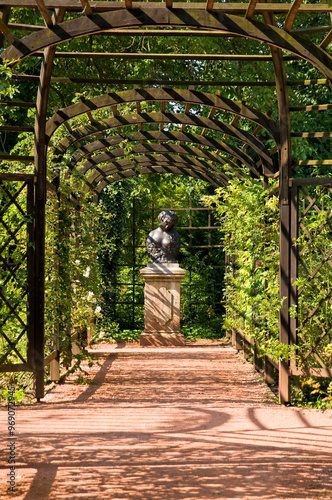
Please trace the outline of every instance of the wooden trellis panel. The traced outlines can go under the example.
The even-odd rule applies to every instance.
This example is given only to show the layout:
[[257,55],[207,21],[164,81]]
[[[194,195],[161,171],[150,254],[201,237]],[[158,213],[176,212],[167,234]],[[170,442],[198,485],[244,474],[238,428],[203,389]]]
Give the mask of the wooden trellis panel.
[[34,175],[6,174],[0,174],[0,311],[0,329],[1,333],[0,346],[0,372],[33,371],[34,325],[33,283],[34,249],[33,207],[34,193]]
[[332,344],[332,178],[327,179],[293,179],[292,184],[291,230],[291,238],[292,242],[290,263],[291,267],[291,282],[290,305],[292,309],[290,321],[290,344],[298,344],[297,359],[290,362],[290,374],[297,375],[332,377],[332,357],[327,346]]

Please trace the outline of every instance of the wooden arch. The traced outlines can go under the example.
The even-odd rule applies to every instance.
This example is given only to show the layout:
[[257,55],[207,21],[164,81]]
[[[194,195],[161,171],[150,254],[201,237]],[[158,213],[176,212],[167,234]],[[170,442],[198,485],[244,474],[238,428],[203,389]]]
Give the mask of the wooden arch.
[[108,30],[115,30],[121,28],[151,26],[161,26],[188,27],[213,30],[221,30],[233,35],[248,38],[262,42],[294,54],[316,66],[326,77],[332,80],[331,58],[325,51],[313,44],[299,37],[294,37],[280,28],[259,22],[246,19],[237,16],[216,12],[211,13],[205,10],[197,9],[188,10],[180,8],[153,8],[153,3],[146,8],[141,7],[136,9],[124,9],[108,12],[103,12],[51,26],[17,41],[3,53],[3,57],[9,60],[23,59],[39,50],[53,46],[77,37],[91,35]]

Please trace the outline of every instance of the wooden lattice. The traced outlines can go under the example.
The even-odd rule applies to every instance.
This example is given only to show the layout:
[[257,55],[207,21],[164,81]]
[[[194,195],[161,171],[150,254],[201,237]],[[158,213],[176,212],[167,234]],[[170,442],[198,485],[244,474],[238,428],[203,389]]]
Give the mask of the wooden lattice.
[[28,320],[31,303],[30,289],[31,283],[31,270],[29,266],[33,252],[32,235],[32,227],[33,215],[31,211],[32,205],[32,184],[30,179],[20,180],[21,181],[0,180],[0,260],[1,264],[0,271],[0,328],[1,332],[0,357],[1,371],[15,371],[19,368],[31,369],[31,345],[29,345],[31,324]]
[[292,280],[296,308],[291,313],[294,317],[291,332],[292,341],[296,343],[299,347],[297,352],[298,368],[292,367],[293,374],[300,374],[301,370],[312,375],[329,376],[332,365],[332,357],[329,353],[329,346],[332,342],[332,187],[331,180],[328,180],[329,184],[322,185],[323,180],[318,179],[307,185],[294,186],[293,191],[294,208],[297,212],[294,223],[297,219],[298,234],[296,234],[296,226],[293,224],[293,256],[294,262]]

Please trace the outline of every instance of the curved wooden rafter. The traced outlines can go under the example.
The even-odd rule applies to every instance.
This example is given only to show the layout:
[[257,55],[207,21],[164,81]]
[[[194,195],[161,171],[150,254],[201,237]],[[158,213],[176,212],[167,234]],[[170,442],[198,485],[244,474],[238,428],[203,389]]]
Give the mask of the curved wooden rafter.
[[[136,125],[139,123],[174,123],[173,116],[167,117],[167,114],[159,113],[147,113],[140,115],[130,115],[114,117],[82,128],[79,132],[80,137],[78,137],[78,131],[73,131],[70,138],[75,138],[75,142],[80,140],[85,136],[95,134],[99,132],[127,126]],[[218,150],[228,154],[237,159],[251,170],[256,175],[258,174],[255,163],[248,154],[235,146],[226,143],[219,140],[217,141],[211,139],[211,141],[218,145]],[[261,152],[260,151],[260,156],[263,162],[270,167],[271,173],[273,164],[271,158],[266,161],[266,154]],[[223,128],[219,128],[216,119],[209,129],[217,131],[223,132]],[[196,126],[195,120],[192,124]],[[187,134],[183,133],[185,138]],[[210,119],[204,119],[208,121]]]
[[169,9],[160,7],[155,9],[145,8],[105,12],[68,21],[32,34],[14,42],[10,47],[3,52],[2,57],[9,60],[20,60],[39,50],[79,37],[95,34],[105,31],[115,30],[121,28],[151,26],[166,26],[199,28],[225,31],[231,35],[248,38],[262,42],[294,54],[314,65],[332,82],[332,58],[324,50],[312,43],[297,36],[293,36],[278,27],[251,20],[234,15],[197,9],[186,10],[179,8]]
[[220,177],[218,180],[215,180],[189,168],[170,165],[166,166],[155,165],[142,167],[138,171],[134,169],[130,169],[125,172],[121,176],[117,173],[100,181],[97,186],[91,186],[96,193],[101,193],[104,188],[109,184],[141,174],[146,175],[146,174],[163,173],[171,173],[173,174],[189,176],[203,180],[217,187],[228,184],[228,179],[225,175],[224,179]]
[[103,165],[97,164],[87,169],[83,169],[79,171],[80,178],[84,178],[84,174],[91,174],[86,178],[88,185],[94,184],[96,179],[101,180],[106,170],[108,174],[120,173],[134,167],[136,168],[152,164],[156,164],[165,166],[169,165],[186,166],[194,171],[200,172],[202,175],[210,177],[208,178],[209,183],[213,178],[215,184],[218,183],[218,179],[225,180],[226,175],[222,169],[224,165],[219,163],[219,167],[199,158],[180,154],[150,154],[148,153],[144,155],[134,156],[129,159],[114,159],[113,161]]
[[197,177],[216,186],[223,185],[227,179],[227,175],[222,172],[218,173],[210,171],[210,165],[206,166],[203,162],[195,161],[184,158],[177,155],[173,155],[173,160],[165,157],[155,158],[147,156],[141,157],[131,160],[121,160],[117,162],[113,162],[98,168],[87,178],[87,184],[95,189],[101,181],[105,180],[108,176],[117,176],[118,180],[127,178],[127,172],[135,171],[136,175],[142,173],[142,168],[152,168],[158,166],[163,168],[170,173],[174,173],[174,169],[178,169],[176,173],[182,172],[185,176],[193,174]]
[[[229,158],[225,158],[214,152],[220,148],[220,141],[212,138],[208,138],[197,134],[186,133],[174,131],[146,131],[144,132],[137,132],[131,133],[129,138],[119,135],[106,138],[82,146],[77,152],[80,156],[75,156],[75,158],[69,165],[70,169],[74,168],[77,162],[81,160],[84,156],[105,148],[117,146],[129,139],[129,143],[152,141],[162,141],[162,144],[144,144],[143,147],[149,149],[154,148],[156,152],[159,147],[161,152],[176,152],[180,154],[183,150],[184,154],[194,151],[199,151],[198,157],[211,160],[216,164],[227,165],[235,173],[239,173],[240,169],[239,165]],[[191,144],[210,148],[214,151],[192,147]],[[180,145],[164,141],[170,141],[183,142]],[[94,156],[91,160],[95,163],[96,160]],[[137,145],[137,151],[139,152],[140,145]],[[109,153],[114,153],[114,150]]]
[[92,111],[121,104],[156,101],[163,102],[174,102],[187,103],[214,108],[234,114],[260,125],[277,141],[279,137],[279,128],[271,118],[266,114],[243,103],[204,92],[192,90],[163,88],[152,88],[148,89],[136,89],[120,92],[113,92],[91,99],[85,99],[84,102],[80,102],[58,111],[53,116],[48,122],[46,128],[46,132],[49,140],[56,129],[70,119]]
[[[269,153],[262,142],[258,140],[255,136],[232,125],[226,124],[214,119],[181,113],[160,113],[146,113],[118,116],[88,125],[75,130],[58,145],[55,151],[55,155],[61,156],[74,143],[81,140],[85,137],[116,128],[142,124],[166,124],[164,123],[182,125],[197,126],[232,136],[250,146],[259,156],[269,172],[273,174],[273,162]],[[250,157],[240,149],[221,141],[217,141],[218,149],[232,155],[250,168],[255,172],[255,164]],[[165,131],[160,131],[162,137],[154,140],[168,140],[163,133]],[[98,143],[101,149],[105,148],[105,142]]]

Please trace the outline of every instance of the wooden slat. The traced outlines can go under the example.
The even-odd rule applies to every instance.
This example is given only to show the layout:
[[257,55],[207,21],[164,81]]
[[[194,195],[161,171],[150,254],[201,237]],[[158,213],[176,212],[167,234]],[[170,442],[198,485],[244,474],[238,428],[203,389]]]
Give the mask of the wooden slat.
[[293,23],[296,15],[299,10],[303,0],[294,0],[292,4],[291,5],[290,9],[285,21],[284,28],[285,32],[290,32]]
[[1,101],[0,104],[0,106],[15,107],[24,107],[33,108],[37,105],[33,102],[14,101]]
[[320,45],[320,46],[322,49],[326,49],[328,46],[332,41],[332,30],[331,30]]
[[207,0],[206,5],[206,10],[209,12],[213,10],[214,4],[214,0]]
[[29,162],[33,162],[34,160],[34,156],[15,155],[10,155],[0,154],[0,161],[7,160],[5,161],[10,161]]
[[11,32],[10,30],[4,21],[0,18],[0,29],[3,34],[6,38],[11,44],[15,43],[17,39],[16,38]]
[[80,0],[82,5],[83,11],[83,13],[87,16],[92,16],[93,14],[93,12],[90,5],[88,0]]
[[310,138],[327,137],[332,137],[332,132],[293,132],[292,131],[291,136],[294,137]]
[[34,128],[33,127],[17,126],[8,126],[4,125],[6,126],[0,126],[0,131],[8,131],[20,133],[21,132],[34,132]]
[[246,11],[245,16],[248,19],[250,19],[253,15],[255,11],[256,5],[258,1],[259,0],[250,0],[249,4]]
[[290,375],[296,376],[317,377],[332,378],[332,368],[330,369],[316,368],[290,368]]
[[35,182],[36,180],[36,176],[32,174],[25,174],[5,173],[1,173],[0,171],[0,180],[17,181],[23,181],[21,182],[29,181],[27,182],[31,181]]
[[44,0],[35,0],[35,1],[42,16],[47,27],[51,27],[53,24],[52,19],[45,5]]
[[[187,54],[171,53],[167,54],[159,53],[138,53],[132,52],[128,53],[122,52],[111,53],[107,52],[73,52],[68,51],[64,52],[55,52],[55,58],[92,59],[90,58],[102,59],[145,60],[191,60],[242,61],[259,61],[263,62],[272,60],[271,55],[247,54]],[[33,57],[43,57],[44,53],[43,51],[37,51],[30,55]],[[294,60],[295,56],[285,56],[284,60]]]
[[321,111],[328,110],[332,109],[332,104],[323,104],[319,105],[315,105],[297,106],[292,106],[290,107],[290,111]]
[[44,359],[44,367],[48,366],[53,359],[57,358],[59,351],[55,350],[57,351],[54,351],[45,358]]
[[0,367],[0,371],[1,373],[18,372],[33,372],[33,368],[30,366],[26,364],[20,363],[22,364],[13,364],[1,365]]

